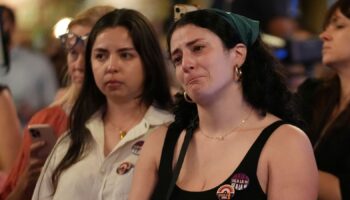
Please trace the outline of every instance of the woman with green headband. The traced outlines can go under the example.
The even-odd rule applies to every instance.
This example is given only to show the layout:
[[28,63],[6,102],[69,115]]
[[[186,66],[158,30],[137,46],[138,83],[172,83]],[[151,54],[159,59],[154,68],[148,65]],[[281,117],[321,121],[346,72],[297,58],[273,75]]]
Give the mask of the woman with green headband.
[[150,199],[195,200],[233,199],[238,200],[258,200],[262,199],[277,200],[312,200],[317,198],[317,169],[310,142],[304,133],[294,125],[299,124],[292,105],[291,95],[286,86],[278,63],[264,47],[259,36],[259,23],[239,15],[211,9],[189,12],[174,24],[168,34],[168,45],[170,57],[176,70],[176,77],[183,87],[184,91],[183,95],[179,95],[175,113],[175,121],[167,128],[161,129],[150,135],[144,146],[136,166],[130,200]]

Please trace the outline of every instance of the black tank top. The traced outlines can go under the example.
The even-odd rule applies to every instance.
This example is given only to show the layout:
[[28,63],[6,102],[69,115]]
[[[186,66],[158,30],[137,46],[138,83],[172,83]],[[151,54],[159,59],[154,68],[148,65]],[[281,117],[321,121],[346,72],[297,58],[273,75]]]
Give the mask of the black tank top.
[[[257,176],[257,168],[260,155],[263,148],[270,135],[280,126],[286,122],[281,121],[276,121],[264,129],[253,144],[237,168],[224,182],[209,190],[197,192],[186,191],[181,189],[176,184],[170,200],[227,200],[231,199],[238,200],[266,200],[267,198],[260,185]],[[153,194],[152,200],[164,200],[167,192],[169,183],[172,175],[172,162],[175,146],[180,133],[169,130],[165,139],[158,173],[159,179]]]

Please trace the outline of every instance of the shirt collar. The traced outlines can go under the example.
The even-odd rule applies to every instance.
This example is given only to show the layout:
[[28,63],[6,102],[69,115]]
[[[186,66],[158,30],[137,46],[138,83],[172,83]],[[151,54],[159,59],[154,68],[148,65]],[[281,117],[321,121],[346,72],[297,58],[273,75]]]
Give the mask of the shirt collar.
[[[128,142],[144,136],[152,127],[170,123],[174,120],[174,116],[167,111],[159,109],[153,106],[150,106],[144,116],[140,123],[135,126],[129,130],[128,134],[119,142],[113,151]],[[104,126],[102,118],[103,109],[98,110],[90,119],[85,126],[90,130],[92,136],[99,146],[103,149],[104,139]]]

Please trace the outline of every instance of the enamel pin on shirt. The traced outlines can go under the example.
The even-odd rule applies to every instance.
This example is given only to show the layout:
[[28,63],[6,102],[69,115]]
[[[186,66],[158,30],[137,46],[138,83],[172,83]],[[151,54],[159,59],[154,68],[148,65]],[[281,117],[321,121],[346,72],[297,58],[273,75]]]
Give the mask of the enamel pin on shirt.
[[139,151],[141,150],[144,143],[144,142],[145,141],[142,140],[138,141],[134,144],[132,146],[132,153],[136,155],[139,155]]
[[129,172],[134,166],[132,163],[128,162],[123,162],[117,169],[116,171],[118,173],[116,174],[123,175]]
[[233,188],[234,186],[234,189],[239,191],[242,190],[246,189],[248,187],[250,180],[248,176],[246,174],[242,173],[236,173],[238,174],[234,174],[231,178],[231,184]]
[[217,191],[216,195],[217,195],[218,200],[229,200],[233,199],[234,193],[235,195],[235,190],[231,185],[227,184],[220,186]]

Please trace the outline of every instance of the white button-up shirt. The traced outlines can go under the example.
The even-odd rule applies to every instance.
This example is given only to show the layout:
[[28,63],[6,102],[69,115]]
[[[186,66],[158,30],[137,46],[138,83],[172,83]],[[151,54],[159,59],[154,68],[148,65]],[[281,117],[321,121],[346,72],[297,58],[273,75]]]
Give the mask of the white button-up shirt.
[[75,164],[71,166],[61,174],[55,194],[52,197],[53,189],[51,178],[53,172],[66,153],[70,142],[70,137],[63,137],[58,141],[46,162],[39,178],[33,195],[32,200],[42,200],[46,199],[65,200],[75,200],[79,199],[86,200],[103,200],[107,199],[122,200],[127,200],[129,191],[131,187],[131,183],[135,165],[139,155],[139,151],[142,147],[146,135],[158,126],[169,123],[173,120],[173,116],[169,113],[155,108],[151,105],[141,122],[131,129],[128,133],[114,148],[105,158],[104,153],[104,127],[100,111],[96,114],[87,122],[86,126],[90,131],[92,135],[93,141],[88,151],[82,159]]

